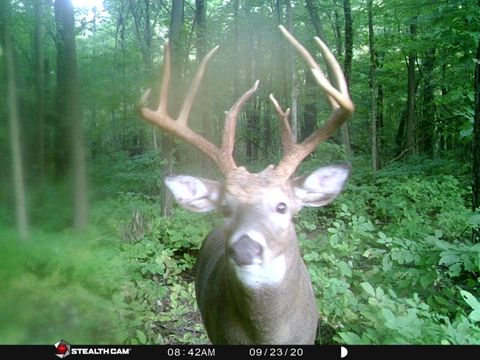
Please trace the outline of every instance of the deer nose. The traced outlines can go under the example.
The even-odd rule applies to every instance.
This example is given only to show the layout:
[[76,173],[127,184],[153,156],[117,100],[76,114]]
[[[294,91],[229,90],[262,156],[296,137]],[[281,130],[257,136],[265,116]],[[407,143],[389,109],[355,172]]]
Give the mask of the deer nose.
[[261,245],[257,242],[247,235],[244,235],[241,237],[230,246],[229,251],[229,255],[235,262],[238,266],[253,265],[256,261],[261,261],[263,250]]

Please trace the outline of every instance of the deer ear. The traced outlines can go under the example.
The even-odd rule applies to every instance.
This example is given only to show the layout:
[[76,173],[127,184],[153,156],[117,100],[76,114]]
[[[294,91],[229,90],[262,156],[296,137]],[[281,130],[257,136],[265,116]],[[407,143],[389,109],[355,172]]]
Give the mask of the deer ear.
[[219,198],[221,189],[221,183],[216,181],[200,178],[182,175],[177,176],[170,176],[164,179],[166,185],[172,193],[176,200],[180,205],[188,210],[195,212],[205,212],[213,210],[217,208]]
[[323,206],[333,201],[342,190],[349,173],[349,167],[344,165],[335,165],[320,168],[307,176],[297,178],[293,180],[293,184],[294,194],[300,206],[307,206],[314,207]]

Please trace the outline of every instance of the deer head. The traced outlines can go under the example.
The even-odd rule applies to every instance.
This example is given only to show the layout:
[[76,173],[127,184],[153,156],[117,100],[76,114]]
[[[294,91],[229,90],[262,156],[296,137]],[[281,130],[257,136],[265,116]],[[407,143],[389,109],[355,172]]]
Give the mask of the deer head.
[[[280,31],[308,64],[316,81],[328,98],[333,110],[325,124],[301,143],[294,142],[289,121],[290,109],[284,111],[274,96],[270,97],[281,124],[283,157],[277,166],[270,165],[260,173],[251,173],[234,162],[233,155],[237,117],[242,107],[258,88],[258,81],[238,99],[226,114],[222,143],[220,148],[188,128],[188,117],[208,61],[218,47],[209,52],[201,63],[176,120],[167,113],[168,89],[171,71],[169,46],[165,47],[164,73],[158,108],[154,111],[144,106],[139,109],[143,118],[201,150],[215,161],[225,178],[222,182],[183,175],[166,177],[165,182],[179,204],[189,210],[197,212],[219,210],[225,219],[224,225],[212,232],[205,240],[199,255],[196,282],[197,300],[210,339],[215,343],[312,343],[315,336],[317,313],[309,276],[301,257],[292,218],[303,206],[322,206],[331,202],[341,191],[348,176],[348,168],[344,166],[330,166],[319,168],[308,176],[292,177],[299,164],[336,130],[354,110],[341,68],[325,44],[320,39],[315,38],[325,59],[332,71],[337,89],[332,85],[311,55],[284,27],[280,25]],[[148,90],[141,99],[144,104],[149,94]]]

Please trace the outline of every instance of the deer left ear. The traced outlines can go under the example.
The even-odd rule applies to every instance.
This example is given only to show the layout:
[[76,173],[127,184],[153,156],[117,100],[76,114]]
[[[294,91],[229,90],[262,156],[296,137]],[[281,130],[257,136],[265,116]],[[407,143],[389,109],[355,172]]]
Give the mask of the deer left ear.
[[206,212],[216,209],[219,197],[220,197],[221,185],[219,182],[206,179],[182,175],[177,176],[170,176],[165,179],[165,183],[172,193],[176,200],[180,205],[188,210],[195,212]]
[[335,165],[320,168],[307,176],[297,178],[293,180],[293,188],[295,197],[300,207],[304,206],[317,207],[326,205],[334,200],[342,190],[349,174],[349,167],[344,165]]

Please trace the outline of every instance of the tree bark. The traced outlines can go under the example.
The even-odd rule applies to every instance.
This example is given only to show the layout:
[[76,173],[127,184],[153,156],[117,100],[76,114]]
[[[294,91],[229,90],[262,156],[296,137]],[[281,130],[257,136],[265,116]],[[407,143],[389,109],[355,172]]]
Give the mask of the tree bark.
[[377,131],[378,127],[377,120],[377,110],[378,94],[377,90],[378,90],[376,78],[376,64],[374,44],[373,13],[372,15],[372,0],[368,0],[368,19],[369,41],[370,63],[370,76],[371,98],[371,147],[372,167],[373,171],[379,170],[380,166],[379,158],[378,153],[378,136]]
[[45,184],[45,94],[45,75],[44,62],[43,43],[44,29],[43,31],[42,15],[43,11],[42,0],[35,0],[34,4],[35,24],[34,36],[35,40],[35,92],[36,102],[35,109],[37,129],[37,157],[38,175],[39,183],[42,188]]
[[205,0],[196,0],[195,5],[196,33],[196,39],[197,61],[199,62],[203,59],[207,52],[207,35],[206,12],[206,7]]
[[305,0],[305,4],[309,13],[312,24],[314,27],[316,34],[320,39],[326,43],[325,33],[324,32],[322,23],[320,20],[317,9],[314,3],[314,1],[310,0]]
[[71,161],[73,173],[73,202],[74,214],[73,225],[76,230],[83,231],[86,227],[88,223],[88,208],[87,177],[85,153],[84,138],[82,124],[82,116],[80,87],[77,64],[77,60],[75,36],[75,27],[73,7],[70,0],[56,0],[54,5],[57,30],[57,47],[58,89],[63,90],[57,94],[61,99],[62,106],[60,116],[68,122],[71,141]]
[[421,116],[419,120],[418,133],[418,144],[419,150],[428,155],[433,157],[434,147],[434,143],[433,139],[436,119],[435,118],[434,87],[432,80],[435,62],[435,56],[436,48],[430,48],[424,56],[424,60],[422,68],[423,70],[422,109]]
[[[333,4],[334,20],[333,29],[335,40],[337,52],[337,56],[339,60],[342,59],[343,55],[343,38],[340,23],[340,12],[338,8],[340,7],[337,2],[337,0],[333,0]],[[345,17],[345,13],[344,11],[344,15]]]
[[[182,33],[184,18],[184,0],[172,0],[172,8],[170,20],[169,35],[169,44],[171,48],[172,60],[172,72],[169,91],[172,95],[169,97],[172,101],[168,104],[169,112],[172,116],[176,117],[183,98],[180,94],[182,79],[182,59],[185,59],[182,55]],[[166,159],[166,162],[162,170],[163,176],[173,173],[173,161],[175,148],[172,136],[167,134],[162,134],[162,151]],[[161,203],[162,213],[165,217],[171,215],[173,204],[173,199],[170,193],[164,185],[161,191]]]
[[[290,118],[292,133],[292,137],[295,142],[298,138],[298,97],[299,93],[298,82],[296,73],[295,60],[295,56],[293,48],[289,47],[290,64],[291,86],[291,95],[290,93],[291,102],[290,100],[291,108]],[[287,29],[292,35],[294,32],[292,18],[292,9],[290,0],[286,0]]]
[[345,48],[344,65],[344,69],[345,77],[347,81],[347,84],[349,84],[351,76],[352,67],[353,47],[353,18],[352,18],[350,2],[349,0],[344,0],[343,3],[344,8],[345,26]]
[[[351,13],[351,8],[349,0],[344,0],[343,2],[345,22],[345,48],[344,67],[344,71],[347,83],[347,87],[349,85],[351,73],[353,52],[353,19]],[[349,158],[352,154],[350,131],[350,121],[348,118],[341,126],[345,148],[346,153]]]
[[[473,146],[472,169],[473,173],[472,190],[472,211],[480,211],[480,41],[478,41],[476,57],[474,88],[475,92],[475,106],[473,132]],[[473,232],[473,240],[480,243],[480,229],[478,226]],[[480,7],[480,1],[478,3]]]
[[317,106],[318,100],[318,85],[314,79],[310,71],[306,71],[305,90],[305,95],[303,115],[303,120],[301,128],[301,135],[299,140],[302,141],[312,134],[316,128],[316,124],[318,112]]
[[15,204],[17,228],[21,239],[25,239],[29,236],[29,231],[26,202],[23,165],[21,143],[21,133],[15,76],[14,51],[9,26],[9,21],[10,11],[8,2],[3,2],[0,6],[0,34],[2,34],[1,40],[5,59],[5,70],[7,81],[7,102],[10,142],[12,161],[12,180],[14,191]]
[[[415,116],[416,104],[416,77],[415,68],[416,56],[415,51],[411,49],[408,54],[407,65],[407,76],[408,80],[407,89],[407,113],[406,124],[407,132],[406,145],[406,149],[412,149],[415,153],[415,130],[416,120]],[[416,37],[417,27],[416,21],[416,17],[414,17],[410,25],[410,33],[412,40]]]
[[[255,96],[251,98],[246,106],[246,118],[247,122],[246,127],[246,141],[245,154],[248,159],[253,160],[258,159],[259,137],[260,103],[257,97]],[[249,26],[247,30],[246,28],[249,49],[251,49],[245,57],[244,65],[245,67],[245,83],[240,93],[243,93],[246,89],[250,88],[258,77],[258,57],[256,57],[258,42],[257,39],[257,33],[255,29]],[[254,9],[254,4],[247,2],[246,6],[244,6],[245,16],[249,17],[252,16]],[[236,97],[240,96],[236,93]]]
[[[197,67],[207,53],[207,35],[206,2],[205,0],[195,0],[195,14],[196,44],[196,53]],[[208,84],[208,77],[204,76],[202,84],[202,97],[197,98],[197,115],[200,120],[200,123],[202,131],[202,135],[208,139],[214,139],[213,134],[213,127],[210,120],[211,118],[209,111],[210,107],[209,105]],[[194,152],[200,160],[203,168],[210,168],[212,164],[208,156],[207,156],[201,152]]]

